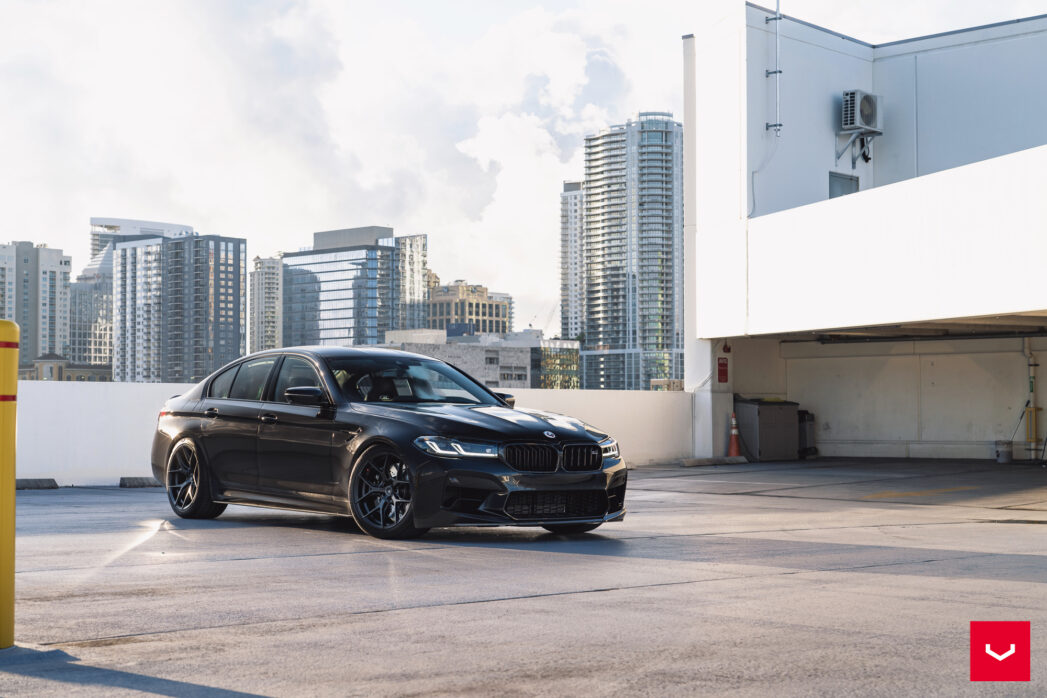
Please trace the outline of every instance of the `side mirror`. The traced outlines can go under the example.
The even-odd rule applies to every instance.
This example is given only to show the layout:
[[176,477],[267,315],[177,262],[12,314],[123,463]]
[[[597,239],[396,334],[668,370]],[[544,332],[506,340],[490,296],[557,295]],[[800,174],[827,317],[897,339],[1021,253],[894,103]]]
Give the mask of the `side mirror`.
[[495,393],[496,396],[500,398],[507,403],[510,408],[515,408],[515,397],[510,394],[504,393]]
[[319,406],[325,404],[326,402],[323,390],[319,387],[302,386],[298,387],[290,387],[284,390],[284,398],[289,403],[297,405],[302,405]]

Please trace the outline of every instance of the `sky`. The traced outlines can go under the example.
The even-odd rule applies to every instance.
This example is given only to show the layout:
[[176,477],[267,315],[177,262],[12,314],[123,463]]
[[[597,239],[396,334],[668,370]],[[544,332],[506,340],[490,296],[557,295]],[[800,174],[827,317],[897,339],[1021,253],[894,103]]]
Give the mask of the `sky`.
[[[584,0],[540,3],[511,0],[258,1],[224,2],[220,0],[59,2],[4,0],[0,9],[0,200],[10,239],[46,243],[72,255],[74,274],[88,263],[89,220],[93,215],[191,224],[198,232],[247,237],[249,258],[308,247],[313,231],[368,225],[389,225],[399,234],[429,234],[429,266],[446,282],[461,278],[515,296],[517,330],[532,325],[552,336],[559,333],[559,195],[564,181],[583,177],[583,137],[640,111],[671,111],[682,119],[681,35],[695,31],[702,19],[702,0]],[[1047,0],[783,0],[781,12],[874,43],[1046,13]]]

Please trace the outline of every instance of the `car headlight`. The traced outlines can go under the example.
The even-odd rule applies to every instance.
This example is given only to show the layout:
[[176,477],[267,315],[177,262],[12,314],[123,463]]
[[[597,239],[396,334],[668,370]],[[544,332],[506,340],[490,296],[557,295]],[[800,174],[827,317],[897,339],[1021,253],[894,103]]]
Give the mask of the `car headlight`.
[[620,456],[619,447],[617,441],[613,439],[608,439],[600,443],[602,451],[602,456],[605,458],[617,458]]
[[498,458],[498,449],[496,445],[435,436],[421,436],[414,441],[414,445],[421,450],[432,455],[443,457],[465,457]]

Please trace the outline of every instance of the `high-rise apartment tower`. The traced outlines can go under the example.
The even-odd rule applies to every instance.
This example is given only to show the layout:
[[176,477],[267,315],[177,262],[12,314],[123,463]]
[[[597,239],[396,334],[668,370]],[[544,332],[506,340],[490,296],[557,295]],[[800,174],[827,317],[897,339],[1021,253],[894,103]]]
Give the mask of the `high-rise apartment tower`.
[[67,355],[69,342],[70,282],[71,260],[59,250],[25,241],[18,241],[0,245],[0,318],[15,321],[20,327],[19,365],[24,366],[32,365],[33,360],[44,354]]
[[114,343],[113,376],[116,381],[141,382],[196,382],[245,352],[246,338],[246,243],[245,239],[185,232],[161,237],[148,237],[114,242]]
[[265,350],[283,347],[282,262],[279,257],[268,258],[254,257],[254,267],[249,276],[250,310],[249,352],[253,353]]
[[584,337],[582,356],[584,389],[650,389],[650,380],[683,378],[683,251],[682,126],[667,112],[645,112],[621,125],[615,125],[585,139],[584,221],[583,247],[585,308]]
[[560,260],[561,266],[561,337],[565,339],[578,339],[584,332],[585,273],[583,247],[584,193],[582,182],[570,181],[563,183],[563,190],[560,196],[561,212]]

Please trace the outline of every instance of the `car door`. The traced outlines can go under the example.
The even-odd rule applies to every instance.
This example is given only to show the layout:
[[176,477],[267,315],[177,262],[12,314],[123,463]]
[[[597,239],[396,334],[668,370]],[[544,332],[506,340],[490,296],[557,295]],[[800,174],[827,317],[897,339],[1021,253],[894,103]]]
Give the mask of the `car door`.
[[[208,394],[199,406],[204,418],[201,433],[202,446],[210,469],[216,480],[220,491],[253,490],[258,488],[257,440],[262,397],[279,356],[269,356],[243,362],[216,377],[210,384]],[[233,373],[230,380],[227,373]]]
[[334,492],[338,480],[333,445],[338,430],[333,404],[321,406],[289,404],[283,393],[288,387],[317,387],[322,389],[330,403],[330,396],[314,364],[304,356],[287,355],[278,369],[271,394],[260,413],[259,448],[259,463],[261,486],[268,492],[300,498],[327,501]]

